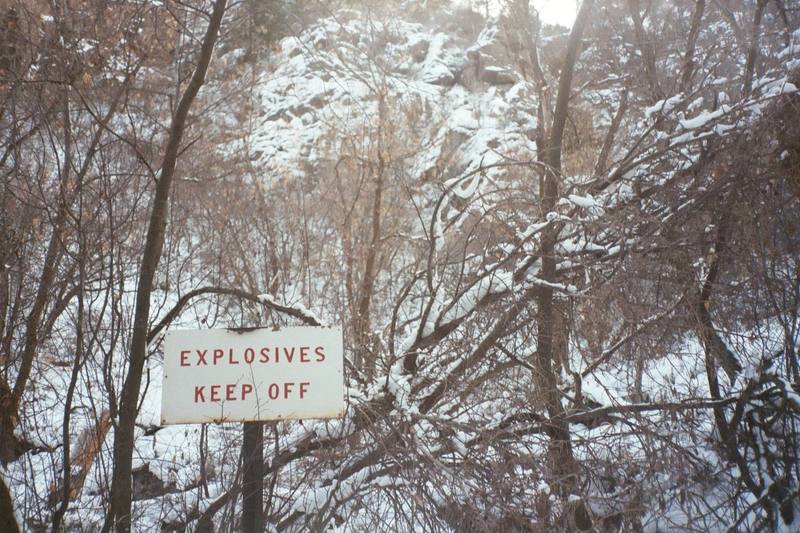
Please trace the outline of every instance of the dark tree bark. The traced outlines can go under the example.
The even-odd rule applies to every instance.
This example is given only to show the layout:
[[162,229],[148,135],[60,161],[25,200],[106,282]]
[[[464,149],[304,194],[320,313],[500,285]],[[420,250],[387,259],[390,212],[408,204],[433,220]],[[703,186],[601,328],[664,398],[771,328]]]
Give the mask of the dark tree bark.
[[694,58],[697,38],[700,32],[700,26],[703,16],[705,8],[705,0],[697,0],[691,23],[690,31],[687,42],[687,48],[684,57],[684,64],[679,87],[679,92],[684,92],[688,89],[695,66]]
[[[381,246],[381,236],[382,208],[385,165],[382,154],[382,131],[378,132],[378,161],[374,172],[375,186],[370,217],[371,233],[366,255],[362,277],[357,296],[356,315],[354,319],[354,329],[357,354],[362,354],[361,365],[357,365],[358,369],[364,372],[368,380],[372,379],[376,370],[376,359],[370,337],[371,313],[371,305],[374,294],[374,287],[377,275],[377,261]],[[381,131],[384,125],[384,117],[379,117]],[[380,107],[382,115],[385,104],[381,101]]]
[[264,528],[263,501],[264,461],[263,452],[263,422],[244,422],[243,427],[242,464],[242,502],[241,533],[260,533]]
[[634,24],[634,28],[637,42],[637,46],[641,52],[644,65],[645,73],[650,90],[652,101],[657,101],[663,97],[659,85],[656,66],[655,55],[655,50],[652,39],[646,34],[641,16],[639,0],[628,0],[628,6]]
[[607,132],[599,155],[595,164],[594,173],[596,177],[606,171],[609,157],[614,146],[615,139],[628,107],[628,91],[624,89],[620,96],[620,102],[611,124]]
[[184,131],[190,109],[205,79],[227,4],[227,0],[216,0],[202,44],[200,53],[194,73],[182,96],[172,121],[162,166],[162,170],[156,187],[139,275],[128,371],[122,390],[114,446],[114,467],[111,491],[111,504],[103,531],[109,531],[113,522],[118,532],[127,532],[131,529],[132,475],[132,457],[134,445],[134,433],[142,375],[147,352],[148,325],[153,281],[160,259],[164,241],[168,203]]
[[14,507],[10,492],[5,482],[4,478],[0,475],[0,531],[7,533],[19,533],[20,530],[15,518],[14,511]]
[[[564,413],[553,367],[555,360],[555,336],[564,333],[556,331],[557,320],[554,314],[554,290],[549,284],[556,281],[555,248],[559,227],[553,223],[543,234],[541,248],[542,267],[538,275],[545,283],[537,289],[537,350],[533,363],[534,369],[534,384],[549,418],[544,430],[549,437],[548,466],[552,489],[563,496],[576,493],[578,466],[573,454],[568,425],[564,420]],[[553,211],[557,201],[561,167],[562,140],[567,119],[570,94],[574,70],[579,54],[583,31],[593,6],[593,1],[585,0],[582,4],[572,29],[560,74],[555,108],[549,141],[542,159],[547,166],[540,191],[541,210],[544,214]],[[591,527],[591,520],[583,504],[575,506],[567,520],[575,527],[582,529]]]
[[753,79],[755,71],[755,64],[759,54],[759,46],[762,18],[768,0],[758,0],[755,11],[751,30],[751,34],[745,68],[745,72],[742,95],[747,96],[751,92]]
[[[78,214],[76,218],[79,249],[78,307],[76,325],[76,346],[71,375],[65,399],[64,414],[64,421],[62,431],[63,463],[63,475],[61,489],[61,501],[52,516],[52,531],[60,531],[61,523],[69,505],[71,489],[71,453],[70,430],[73,399],[84,357],[84,336],[85,290],[86,270],[85,237],[83,226],[83,177],[78,184]],[[69,115],[67,110],[64,115]]]

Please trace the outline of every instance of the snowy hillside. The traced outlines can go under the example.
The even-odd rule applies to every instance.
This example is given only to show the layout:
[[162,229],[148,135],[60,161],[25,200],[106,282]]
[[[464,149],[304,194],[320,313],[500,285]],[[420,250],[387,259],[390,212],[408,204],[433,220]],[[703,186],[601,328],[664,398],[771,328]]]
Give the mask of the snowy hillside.
[[483,165],[488,167],[512,154],[525,159],[534,159],[535,105],[531,85],[518,76],[498,35],[497,21],[492,21],[476,35],[453,35],[437,30],[438,21],[428,25],[395,19],[390,22],[369,19],[366,13],[343,11],[295,37],[284,39],[257,87],[259,108],[251,149],[264,175],[312,177],[323,165],[337,159],[336,133],[340,131],[368,131],[379,126],[381,100],[387,108],[386,113],[406,152],[408,180],[440,179],[445,171],[460,176]]

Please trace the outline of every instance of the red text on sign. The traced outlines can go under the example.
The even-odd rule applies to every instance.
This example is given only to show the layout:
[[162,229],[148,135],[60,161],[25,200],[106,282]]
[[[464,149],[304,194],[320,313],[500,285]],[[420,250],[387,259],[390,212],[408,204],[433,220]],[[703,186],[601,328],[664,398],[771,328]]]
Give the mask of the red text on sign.
[[[255,391],[252,384],[246,383],[242,384],[234,383],[230,384],[199,385],[194,387],[194,403],[233,401],[244,401]],[[310,382],[285,382],[283,383],[272,383],[266,386],[266,397],[270,400],[275,400],[295,398],[302,400],[307,396],[309,390]]]

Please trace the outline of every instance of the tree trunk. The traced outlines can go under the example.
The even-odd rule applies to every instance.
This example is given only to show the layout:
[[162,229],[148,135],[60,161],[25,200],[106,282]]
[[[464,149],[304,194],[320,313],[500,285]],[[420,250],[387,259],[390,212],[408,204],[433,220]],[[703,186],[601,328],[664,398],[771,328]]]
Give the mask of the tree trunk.
[[[539,287],[537,298],[537,349],[534,363],[534,385],[547,413],[548,420],[545,430],[549,439],[547,464],[552,490],[564,497],[574,494],[577,488],[578,466],[573,454],[568,425],[563,418],[564,413],[553,367],[556,358],[554,336],[565,333],[556,331],[557,320],[554,315],[554,292],[549,283],[556,282],[555,244],[560,227],[552,223],[543,233],[541,248],[542,268],[537,276],[549,284]],[[582,4],[572,29],[559,79],[558,91],[550,138],[542,159],[547,166],[542,182],[540,197],[543,215],[553,211],[557,201],[561,164],[562,140],[566,121],[573,74],[578,57],[583,30],[593,5],[593,1],[585,0]],[[580,502],[567,510],[567,522],[581,529],[592,527],[585,506]]]
[[103,530],[109,531],[113,522],[118,532],[127,533],[131,530],[132,477],[132,456],[134,449],[134,436],[142,374],[147,352],[148,326],[152,285],[163,248],[168,202],[180,147],[190,108],[205,79],[228,0],[216,0],[203,41],[196,69],[182,96],[173,119],[162,165],[162,171],[157,184],[139,274],[128,372],[123,386],[120,403],[118,423],[115,429],[114,454],[114,467],[111,491],[111,504]]
[[687,43],[687,49],[684,56],[684,64],[679,88],[680,92],[684,92],[688,90],[695,65],[694,58],[697,38],[700,32],[700,26],[704,12],[705,6],[705,0],[697,0],[691,23],[690,31]]
[[637,44],[642,56],[646,78],[650,89],[652,101],[656,102],[663,96],[659,87],[655,59],[655,50],[652,39],[646,34],[641,16],[639,0],[628,0],[628,6],[634,25]]
[[13,501],[9,490],[2,475],[0,475],[0,531],[7,533],[19,533],[20,530],[15,518]]
[[748,96],[752,89],[752,83],[755,71],[755,64],[759,54],[758,44],[759,46],[761,22],[767,2],[766,0],[758,0],[751,29],[751,35],[745,69],[745,77],[743,85],[742,96],[744,97]]
[[243,427],[242,464],[243,473],[242,478],[242,500],[241,533],[260,533],[264,529],[263,499],[264,460],[263,455],[263,422],[244,422]]

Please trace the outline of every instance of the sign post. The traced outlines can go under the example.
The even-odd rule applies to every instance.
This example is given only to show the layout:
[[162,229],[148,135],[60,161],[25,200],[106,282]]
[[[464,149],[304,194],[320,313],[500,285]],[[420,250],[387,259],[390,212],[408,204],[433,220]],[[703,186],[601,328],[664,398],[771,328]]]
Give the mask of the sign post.
[[242,462],[243,467],[242,478],[242,504],[241,533],[260,533],[264,530],[263,501],[263,438],[264,422],[243,422]]
[[167,332],[165,341],[161,425],[192,423],[243,421],[243,506],[241,529],[247,533],[263,530],[263,421],[274,420],[342,417],[344,413],[343,347],[341,327],[302,326],[278,329],[258,328],[243,330],[217,329]]

